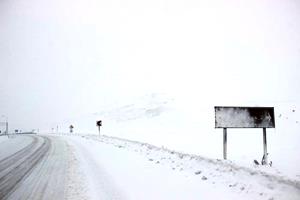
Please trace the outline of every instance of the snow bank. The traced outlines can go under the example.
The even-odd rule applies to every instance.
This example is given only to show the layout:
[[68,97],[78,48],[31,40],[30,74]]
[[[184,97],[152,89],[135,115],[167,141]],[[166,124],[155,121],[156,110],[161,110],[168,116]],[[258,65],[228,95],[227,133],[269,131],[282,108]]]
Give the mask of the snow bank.
[[[226,198],[226,194],[237,194],[239,199],[282,199],[287,200],[298,199],[300,195],[300,181],[290,179],[279,174],[271,173],[265,171],[264,167],[258,167],[248,168],[240,166],[230,161],[225,161],[217,159],[212,159],[201,156],[177,152],[169,149],[159,147],[145,143],[104,136],[101,137],[89,135],[91,136],[81,136],[87,139],[95,140],[101,143],[98,150],[93,149],[94,153],[98,155],[101,154],[100,148],[105,144],[114,148],[116,150],[109,150],[119,152],[114,154],[114,160],[120,159],[118,154],[122,154],[122,159],[125,163],[132,159],[131,154],[137,154],[143,157],[145,161],[151,163],[152,167],[156,169],[160,166],[176,172],[187,177],[191,177],[203,182],[204,181],[207,186],[215,187],[216,191],[221,192],[217,196]],[[185,188],[190,188],[190,185],[182,185],[181,188],[184,195]],[[192,196],[202,195],[194,191],[193,192]],[[135,162],[139,162],[139,159],[131,164],[134,169],[135,167]],[[110,156],[111,152],[106,152],[105,157]],[[122,175],[118,174],[117,179],[121,179]],[[142,188],[141,186],[140,190],[148,190],[148,188]],[[212,196],[206,193],[206,197],[210,198]],[[165,176],[161,174],[161,178],[163,181]],[[176,174],[175,177],[174,181],[178,181]],[[202,185],[198,182],[195,187]],[[137,170],[135,174],[139,175],[139,170]],[[131,155],[129,158],[123,155]],[[128,171],[129,175],[132,172]],[[102,162],[105,167],[106,164]],[[180,188],[174,188],[177,190]],[[129,185],[131,184],[129,180]]]

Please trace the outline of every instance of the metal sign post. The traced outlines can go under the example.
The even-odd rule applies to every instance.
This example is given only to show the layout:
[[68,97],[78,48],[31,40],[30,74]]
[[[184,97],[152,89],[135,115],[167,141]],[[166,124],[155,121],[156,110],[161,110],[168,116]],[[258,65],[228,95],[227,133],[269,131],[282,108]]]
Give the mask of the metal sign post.
[[226,160],[227,158],[227,128],[223,128],[223,159]]
[[70,130],[71,135],[73,132],[73,130],[74,126],[72,125],[69,126]]
[[8,137],[8,122],[6,122],[6,133]]
[[263,146],[264,152],[263,159],[264,157],[263,161],[264,163],[262,164],[267,164],[268,162],[267,143],[266,128],[263,128]]
[[100,128],[102,125],[102,121],[100,120],[96,122],[97,127],[98,125],[99,137],[100,135]]

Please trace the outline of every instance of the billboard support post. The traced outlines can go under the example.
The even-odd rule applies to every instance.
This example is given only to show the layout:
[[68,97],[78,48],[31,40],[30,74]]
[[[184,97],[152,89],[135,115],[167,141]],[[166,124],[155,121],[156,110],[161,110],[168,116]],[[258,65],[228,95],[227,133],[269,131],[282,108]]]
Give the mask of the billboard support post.
[[264,154],[263,158],[264,157],[262,165],[263,164],[267,164],[268,162],[267,146],[267,139],[266,132],[266,128],[263,128],[263,144],[264,150]]
[[223,128],[223,159],[226,160],[227,158],[227,128]]

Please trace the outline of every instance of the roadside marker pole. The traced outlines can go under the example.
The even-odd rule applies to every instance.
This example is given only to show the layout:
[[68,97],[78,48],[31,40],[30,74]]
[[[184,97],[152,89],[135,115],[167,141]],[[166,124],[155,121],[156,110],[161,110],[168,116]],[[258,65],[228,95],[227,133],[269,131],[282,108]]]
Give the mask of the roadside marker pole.
[[6,121],[6,133],[8,138],[9,138],[8,129],[8,121]]
[[102,125],[102,120],[98,120],[100,121],[96,121],[96,126],[98,126],[99,136],[100,138],[100,128]]
[[223,159],[226,160],[227,158],[227,128],[223,128]]

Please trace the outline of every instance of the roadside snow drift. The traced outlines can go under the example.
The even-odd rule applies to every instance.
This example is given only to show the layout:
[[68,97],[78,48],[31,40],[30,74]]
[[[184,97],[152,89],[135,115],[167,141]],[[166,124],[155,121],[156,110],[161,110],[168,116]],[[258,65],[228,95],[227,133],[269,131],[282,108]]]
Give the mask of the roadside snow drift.
[[65,137],[74,148],[80,162],[83,167],[82,169],[89,180],[89,193],[91,199],[96,199],[100,196],[104,199],[191,199],[255,199],[259,200],[263,199],[272,200],[298,200],[300,196],[300,182],[281,175],[273,171],[268,167],[262,166],[249,168],[240,166],[230,161],[225,161],[217,159],[211,159],[196,155],[182,153],[144,143],[103,136],[83,136],[79,137]]

